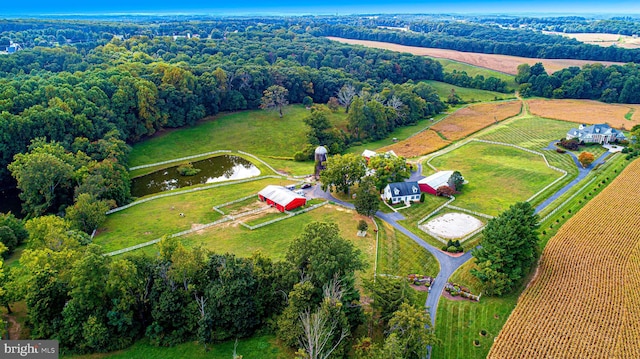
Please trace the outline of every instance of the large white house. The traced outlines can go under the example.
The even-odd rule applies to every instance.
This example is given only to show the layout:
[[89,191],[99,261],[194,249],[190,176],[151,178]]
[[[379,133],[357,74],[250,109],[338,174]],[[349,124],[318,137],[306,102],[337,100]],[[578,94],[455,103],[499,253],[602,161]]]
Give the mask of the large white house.
[[606,124],[597,124],[588,126],[581,124],[577,129],[575,128],[570,129],[566,136],[566,140],[575,139],[584,143],[595,143],[606,144],[618,141],[626,140],[626,136],[620,131],[612,128]]
[[390,198],[393,205],[401,202],[409,203],[411,201],[419,201],[421,193],[420,188],[418,182],[397,182],[388,184],[384,189],[383,194],[383,199],[387,202]]

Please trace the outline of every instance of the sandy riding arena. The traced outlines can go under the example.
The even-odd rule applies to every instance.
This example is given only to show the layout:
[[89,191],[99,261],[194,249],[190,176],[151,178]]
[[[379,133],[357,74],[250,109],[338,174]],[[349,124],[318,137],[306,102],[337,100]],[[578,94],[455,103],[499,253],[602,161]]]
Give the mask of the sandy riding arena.
[[460,213],[448,213],[431,220],[425,224],[420,226],[425,231],[435,234],[440,237],[448,239],[454,239],[463,237],[482,227],[483,223],[479,220],[471,215]]

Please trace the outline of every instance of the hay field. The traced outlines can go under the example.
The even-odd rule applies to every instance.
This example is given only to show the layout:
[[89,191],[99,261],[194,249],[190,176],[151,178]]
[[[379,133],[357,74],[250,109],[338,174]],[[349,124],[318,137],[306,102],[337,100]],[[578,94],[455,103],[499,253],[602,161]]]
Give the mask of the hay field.
[[640,105],[622,104],[610,104],[589,100],[551,100],[536,99],[527,101],[529,105],[531,113],[538,116],[547,118],[587,124],[607,123],[614,128],[629,130],[635,125],[640,124]]
[[549,74],[568,67],[575,66],[581,67],[586,64],[593,63],[601,63],[605,65],[618,64],[624,64],[617,62],[580,60],[566,59],[540,59],[503,55],[476,53],[433,48],[426,48],[400,45],[391,43],[362,40],[357,40],[334,37],[327,37],[328,39],[348,44],[360,45],[369,47],[409,53],[419,55],[453,60],[513,75],[517,75],[517,66],[523,63],[533,65],[538,62],[542,63]]
[[542,255],[536,276],[521,295],[516,307],[498,336],[489,354],[489,359],[518,358],[640,358],[640,240],[640,217],[636,209],[640,207],[640,193],[637,189],[637,179],[640,174],[640,160],[632,163],[607,187],[566,223],[548,243]]
[[447,139],[452,141],[460,139],[489,126],[505,119],[520,114],[522,102],[518,101],[509,101],[507,102],[491,103],[472,105],[461,109],[431,127],[431,128],[439,133]]
[[398,155],[407,158],[415,157],[434,152],[447,146],[450,142],[443,139],[434,131],[430,130],[425,130],[407,139],[388,146],[383,147],[377,150],[379,152],[383,152],[393,150]]
[[615,46],[623,48],[632,49],[640,48],[640,38],[626,35],[603,33],[567,33],[542,31],[543,33],[563,36],[568,38],[572,38],[584,43],[606,47]]

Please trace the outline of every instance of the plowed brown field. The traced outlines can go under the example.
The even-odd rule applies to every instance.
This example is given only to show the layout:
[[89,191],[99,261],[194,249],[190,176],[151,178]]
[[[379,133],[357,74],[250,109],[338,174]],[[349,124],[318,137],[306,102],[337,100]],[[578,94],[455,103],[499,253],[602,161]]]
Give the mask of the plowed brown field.
[[579,60],[567,59],[540,59],[503,55],[476,53],[442,49],[407,46],[390,43],[364,40],[357,40],[334,37],[328,37],[328,39],[343,43],[361,45],[369,47],[409,53],[416,55],[420,55],[438,58],[444,58],[510,74],[517,75],[517,66],[523,63],[533,65],[538,62],[542,63],[549,74],[559,70],[573,66],[581,67],[586,64],[591,63],[601,63],[605,65],[618,64],[624,64],[616,62]]
[[425,130],[412,137],[389,146],[384,147],[377,150],[379,152],[383,152],[393,150],[397,155],[408,158],[424,155],[438,150],[448,145],[450,142],[442,139],[437,133],[431,130]]
[[475,132],[507,118],[515,116],[520,113],[522,103],[519,101],[511,101],[507,102],[491,103],[472,105],[461,109],[431,127],[431,128],[439,133],[449,140],[457,140],[465,137]]
[[[528,101],[531,113],[542,117],[586,124],[591,124],[606,123],[615,128],[630,130],[635,125],[640,124],[640,105],[620,104],[608,104],[600,102],[588,100],[548,100],[537,99]],[[632,120],[627,120],[624,116],[633,110]]]
[[495,341],[488,356],[492,359],[534,358],[588,358],[593,359],[640,358],[640,212],[640,194],[636,180],[640,174],[640,160],[631,164],[606,188],[564,225],[548,243],[541,257],[537,276],[519,298],[518,304]]

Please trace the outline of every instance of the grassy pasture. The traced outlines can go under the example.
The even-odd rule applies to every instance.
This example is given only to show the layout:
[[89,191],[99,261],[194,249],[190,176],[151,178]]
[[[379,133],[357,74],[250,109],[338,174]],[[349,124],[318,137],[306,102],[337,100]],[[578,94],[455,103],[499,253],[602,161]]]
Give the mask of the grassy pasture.
[[[152,240],[166,235],[189,229],[198,224],[204,224],[219,220],[223,216],[211,208],[215,205],[219,205],[257,192],[269,184],[285,185],[292,182],[282,179],[269,178],[237,184],[232,184],[211,189],[161,198],[140,204],[118,212],[108,215],[106,220],[98,230],[98,234],[94,239],[94,243],[101,245],[105,251],[109,252]],[[184,217],[180,217],[179,213],[185,213]]]
[[461,87],[442,82],[428,80],[430,81],[423,81],[435,88],[438,94],[443,101],[446,101],[452,88],[458,96],[465,102],[483,102],[508,99],[512,99],[516,97],[512,94],[506,94],[498,92],[476,89]]
[[478,136],[479,139],[507,143],[517,145],[529,149],[544,153],[547,159],[551,165],[558,167],[567,171],[572,175],[577,175],[577,169],[571,157],[567,154],[560,154],[555,151],[544,151],[543,149],[547,147],[552,140],[558,140],[564,137],[569,129],[575,126],[573,123],[562,121],[553,120],[532,116],[527,116],[513,121],[503,123],[498,126],[486,130]]
[[[242,150],[258,156],[277,169],[297,175],[312,173],[313,166],[312,162],[297,162],[290,160],[281,159],[281,157],[291,157],[305,145],[307,127],[302,120],[308,115],[308,111],[302,105],[293,105],[286,107],[284,118],[279,118],[277,113],[273,111],[255,110],[222,114],[204,119],[194,126],[177,130],[169,130],[154,137],[134,145],[129,158],[129,165],[134,166],[153,163],[218,150]],[[344,127],[346,115],[341,111],[331,115],[331,120],[335,127]]]
[[610,126],[618,129],[629,130],[634,126],[640,123],[640,106],[627,104],[608,104],[596,101],[588,100],[557,100],[533,99],[527,101],[532,114],[542,117],[561,120],[578,123],[591,124],[608,123]]
[[[62,358],[73,359],[100,359],[104,358],[117,359],[146,359],[150,358],[165,359],[227,359],[233,357],[235,341],[229,341],[212,345],[209,352],[205,352],[204,347],[194,342],[190,342],[181,344],[171,347],[158,347],[151,344],[145,339],[138,341],[130,348],[116,352],[86,355],[61,356]],[[238,340],[237,349],[237,354],[247,358],[279,359],[290,358],[294,354],[287,348],[283,348],[277,345],[275,336],[271,335],[257,335],[250,338]]]
[[457,111],[445,119],[430,128],[436,131],[447,139],[453,141],[463,138],[482,129],[490,126],[495,123],[517,115],[521,112],[522,103],[518,101],[503,102],[471,105]]
[[[442,297],[438,306],[435,332],[437,337],[441,340],[443,344],[434,347],[432,354],[433,359],[460,358],[485,359],[494,339],[498,334],[517,302],[519,291],[513,294],[498,298],[482,296],[480,302],[474,302],[466,300],[452,300]],[[452,276],[449,281],[463,285],[469,288],[474,294],[481,293],[481,286],[479,281],[468,272],[475,266],[473,258],[459,268]],[[479,347],[473,346],[473,340],[477,340],[481,343]],[[480,330],[486,330],[487,336],[480,335]]]
[[[439,58],[435,60],[440,62],[445,72],[453,72],[454,70],[460,72],[465,71],[471,78],[481,74],[484,78],[493,77],[506,81],[508,89],[515,90],[518,86],[515,82],[515,77],[514,75],[485,68],[471,65],[463,62],[443,58]],[[503,96],[507,96],[507,94],[502,94]]]
[[547,167],[543,159],[539,156],[511,147],[474,142],[470,142],[459,148],[431,160],[431,164],[441,170],[459,170],[468,182],[464,188],[461,194],[457,195],[454,205],[464,208],[495,216],[505,210],[512,204],[519,201],[524,201],[560,176],[561,174]]

